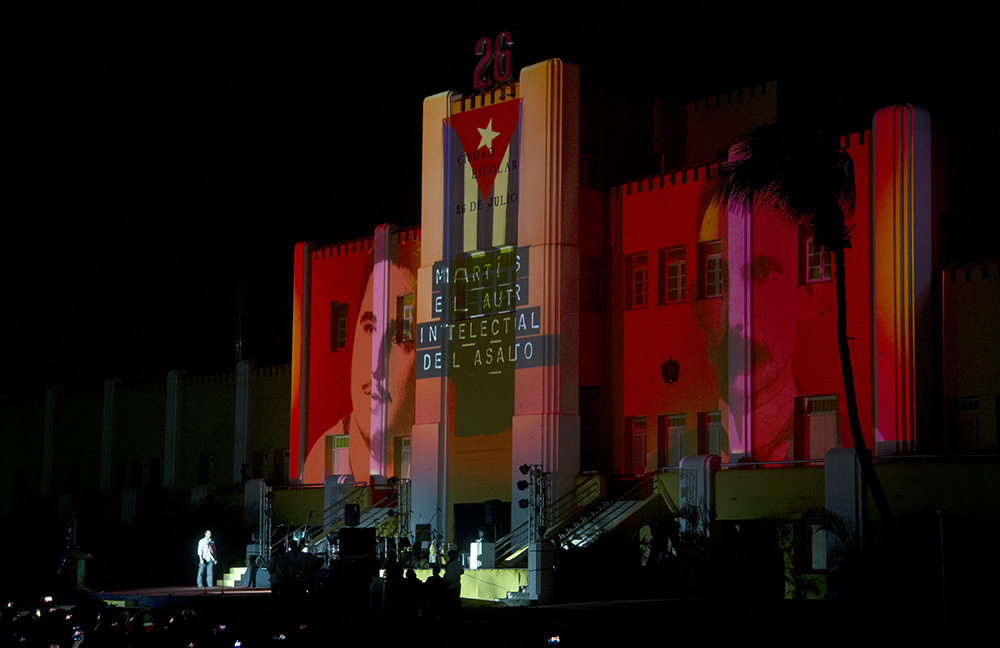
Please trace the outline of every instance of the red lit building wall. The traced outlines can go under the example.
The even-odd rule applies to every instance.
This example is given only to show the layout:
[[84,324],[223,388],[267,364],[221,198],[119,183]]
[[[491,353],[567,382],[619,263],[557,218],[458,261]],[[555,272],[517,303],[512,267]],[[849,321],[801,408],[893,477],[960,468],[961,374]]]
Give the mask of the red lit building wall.
[[[419,230],[396,231],[382,226],[374,237],[310,250],[304,243],[297,247],[295,301],[297,323],[293,352],[292,436],[290,466],[292,477],[307,483],[321,483],[329,474],[350,475],[358,481],[368,481],[371,475],[392,476],[406,467],[404,438],[409,438],[413,419],[414,381],[416,265],[419,261]],[[409,317],[408,329],[403,323]]]
[[[679,456],[720,452],[724,460],[746,457],[761,461],[821,458],[826,448],[851,446],[835,332],[836,307],[830,255],[813,255],[814,276],[808,277],[808,240],[802,231],[765,212],[750,215],[750,248],[734,259],[734,227],[725,207],[700,207],[707,170],[704,166],[618,187],[611,213],[621,212],[622,246],[615,263],[623,268],[621,286],[616,288],[624,328],[622,387],[623,417],[615,459],[620,472],[642,472],[677,463]],[[856,133],[847,140],[856,166],[858,202],[852,223],[852,248],[847,255],[849,331],[860,408],[866,421],[872,420],[871,307],[868,148]],[[730,398],[736,399],[750,390],[746,421],[729,407]],[[667,384],[661,370],[671,358],[680,365],[676,383]],[[730,308],[745,308],[748,315],[734,325]],[[752,448],[737,447],[746,436],[751,440]],[[725,433],[717,439],[719,423]]]

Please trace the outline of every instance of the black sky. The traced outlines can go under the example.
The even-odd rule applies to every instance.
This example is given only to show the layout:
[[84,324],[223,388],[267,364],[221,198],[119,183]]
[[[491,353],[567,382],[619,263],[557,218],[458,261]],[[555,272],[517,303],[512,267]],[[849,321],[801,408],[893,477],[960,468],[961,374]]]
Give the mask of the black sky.
[[[761,13],[724,24],[710,11],[593,19],[505,19],[499,9],[489,19],[365,14],[232,16],[209,21],[203,16],[42,16],[11,23],[5,77],[7,188],[0,245],[2,362],[0,394],[39,395],[45,387],[91,388],[114,374],[132,381],[157,380],[169,367],[201,372],[233,369],[237,284],[242,278],[247,293],[246,353],[265,362],[289,360],[292,247],[300,239],[328,243],[369,235],[375,223],[419,224],[420,124],[422,98],[447,89],[471,91],[475,40],[510,29],[515,69],[554,56],[579,65],[584,79],[653,92],[671,99],[688,100],[775,78],[810,80],[861,98],[859,112],[902,100],[930,107],[936,124],[964,125],[974,145],[997,149],[997,106],[982,101],[995,93],[996,67],[977,19],[922,19],[894,29],[851,15],[834,21]],[[928,36],[909,64],[900,65],[897,50]],[[992,126],[967,128],[984,117]]]

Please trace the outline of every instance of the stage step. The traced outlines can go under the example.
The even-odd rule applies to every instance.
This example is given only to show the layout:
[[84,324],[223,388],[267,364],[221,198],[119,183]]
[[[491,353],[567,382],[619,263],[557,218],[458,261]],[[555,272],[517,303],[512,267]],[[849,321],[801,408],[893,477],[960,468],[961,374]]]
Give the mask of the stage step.
[[223,578],[217,581],[217,586],[222,587],[233,587],[238,585],[242,579],[243,575],[248,569],[245,567],[237,567],[229,570],[223,577]]

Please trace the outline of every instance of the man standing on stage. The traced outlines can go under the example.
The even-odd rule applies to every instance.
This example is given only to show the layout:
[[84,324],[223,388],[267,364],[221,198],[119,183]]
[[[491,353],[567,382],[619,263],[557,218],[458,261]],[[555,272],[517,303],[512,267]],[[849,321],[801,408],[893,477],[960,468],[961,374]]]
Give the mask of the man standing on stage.
[[214,582],[213,577],[213,566],[216,561],[214,547],[214,543],[211,539],[211,530],[206,530],[204,536],[198,543],[197,554],[199,562],[197,577],[197,586],[204,588],[212,587]]

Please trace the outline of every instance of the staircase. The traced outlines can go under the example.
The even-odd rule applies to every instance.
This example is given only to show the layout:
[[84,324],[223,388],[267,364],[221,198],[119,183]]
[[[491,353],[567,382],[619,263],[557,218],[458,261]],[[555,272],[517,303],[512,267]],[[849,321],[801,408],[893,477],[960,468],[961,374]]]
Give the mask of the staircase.
[[[656,487],[656,474],[647,475],[619,497],[612,499],[604,499],[602,490],[596,481],[584,482],[561,498],[551,506],[549,517],[552,522],[544,537],[558,546],[585,547],[602,534],[629,520],[649,503],[663,497],[670,509],[676,512],[676,504]],[[523,524],[496,543],[497,565],[513,566],[515,560],[524,560],[524,552],[531,538],[527,524]]]
[[222,578],[216,581],[216,587],[235,587],[240,586],[247,569],[246,567],[237,567],[231,569],[224,574]]
[[570,524],[556,534],[558,545],[582,547],[589,544],[603,533],[613,528],[621,522],[627,519],[645,504],[646,498],[640,499],[623,499],[612,501],[605,500],[596,505],[593,509]]

